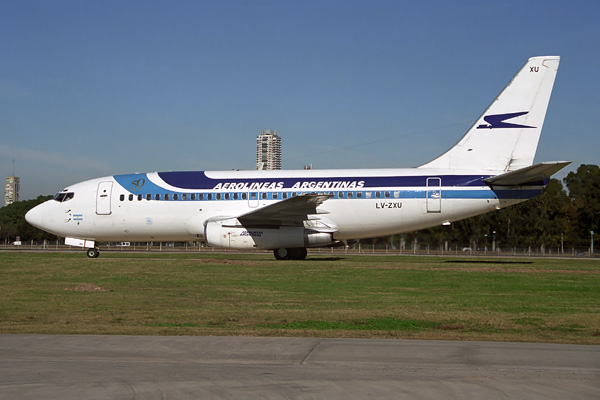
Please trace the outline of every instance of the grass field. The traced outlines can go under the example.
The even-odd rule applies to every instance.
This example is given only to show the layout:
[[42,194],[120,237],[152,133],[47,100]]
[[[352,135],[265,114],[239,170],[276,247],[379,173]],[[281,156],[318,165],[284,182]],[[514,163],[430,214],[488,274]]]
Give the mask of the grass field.
[[600,344],[600,262],[596,260],[463,258],[408,256],[310,256],[306,261],[275,261],[271,255],[114,253],[104,251],[99,259],[89,259],[82,253],[36,253],[0,252],[0,333],[182,335],[230,335],[350,337],[515,341]]

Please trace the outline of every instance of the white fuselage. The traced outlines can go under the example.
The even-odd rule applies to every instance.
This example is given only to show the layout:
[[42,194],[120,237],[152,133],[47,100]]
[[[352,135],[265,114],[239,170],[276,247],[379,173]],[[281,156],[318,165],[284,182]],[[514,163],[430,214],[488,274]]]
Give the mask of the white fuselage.
[[194,241],[204,239],[206,224],[211,221],[237,217],[295,196],[315,194],[325,194],[331,196],[318,207],[318,214],[310,218],[329,227],[335,240],[357,239],[389,235],[430,227],[480,214],[525,200],[539,194],[544,184],[494,191],[482,180],[499,172],[449,171],[412,168],[407,169],[357,170],[261,171],[201,172],[179,172],[118,175],[90,180],[70,186],[54,198],[31,210],[26,219],[33,224],[56,235],[101,242],[112,241]]

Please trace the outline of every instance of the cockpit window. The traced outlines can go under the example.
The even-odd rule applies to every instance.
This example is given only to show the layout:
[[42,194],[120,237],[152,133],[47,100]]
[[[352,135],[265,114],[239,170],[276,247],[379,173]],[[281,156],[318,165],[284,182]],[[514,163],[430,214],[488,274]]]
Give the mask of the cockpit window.
[[74,198],[74,192],[62,192],[60,193],[59,193],[54,196],[54,200],[60,202],[65,202],[70,200]]

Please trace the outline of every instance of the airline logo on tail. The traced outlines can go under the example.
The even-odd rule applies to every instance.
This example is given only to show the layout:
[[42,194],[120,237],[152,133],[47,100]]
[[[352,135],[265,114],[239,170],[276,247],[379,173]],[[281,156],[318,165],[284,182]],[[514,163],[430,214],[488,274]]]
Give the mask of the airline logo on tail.
[[477,126],[477,129],[485,129],[508,128],[534,128],[536,127],[504,122],[506,120],[518,117],[524,115],[528,114],[528,110],[523,112],[510,113],[504,114],[500,114],[485,116],[484,119],[488,124],[484,124]]

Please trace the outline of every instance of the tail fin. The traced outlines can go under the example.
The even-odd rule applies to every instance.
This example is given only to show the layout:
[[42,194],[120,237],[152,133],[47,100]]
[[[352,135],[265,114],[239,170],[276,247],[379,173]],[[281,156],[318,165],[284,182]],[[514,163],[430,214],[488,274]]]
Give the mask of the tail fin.
[[560,59],[558,56],[531,57],[523,67],[456,145],[437,158],[421,166],[423,168],[473,169],[496,171],[512,171],[532,165]]

